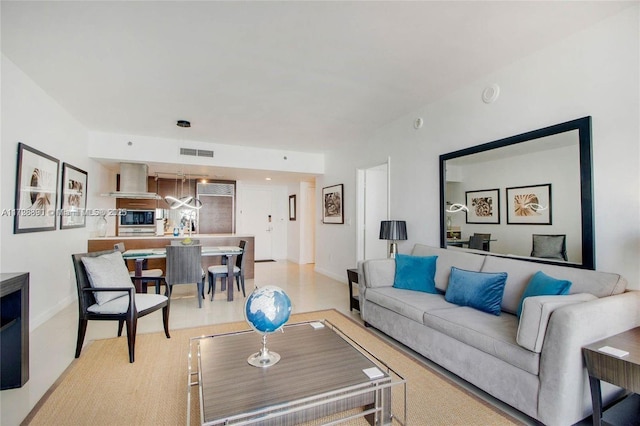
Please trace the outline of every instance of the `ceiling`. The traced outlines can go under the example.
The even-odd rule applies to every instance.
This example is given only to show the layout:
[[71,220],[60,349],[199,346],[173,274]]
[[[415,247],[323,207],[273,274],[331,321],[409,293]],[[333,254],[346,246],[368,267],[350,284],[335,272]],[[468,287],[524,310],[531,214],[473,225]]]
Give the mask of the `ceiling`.
[[348,142],[365,138],[378,128],[440,98],[458,88],[622,10],[630,2],[534,1],[495,2],[483,1],[272,2],[254,1],[232,2],[204,1],[79,1],[14,2],[1,1],[1,51],[88,129],[103,132],[171,138],[185,138],[175,121],[182,118],[192,122],[189,139],[236,145],[322,153]]

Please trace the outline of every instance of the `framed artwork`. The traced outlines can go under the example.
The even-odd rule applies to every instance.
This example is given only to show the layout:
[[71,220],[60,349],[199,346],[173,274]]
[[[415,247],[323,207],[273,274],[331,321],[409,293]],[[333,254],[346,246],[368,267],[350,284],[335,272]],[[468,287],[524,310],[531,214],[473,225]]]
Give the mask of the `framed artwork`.
[[56,212],[59,169],[59,160],[19,142],[18,147],[17,172],[15,198],[14,227],[14,234],[30,232],[56,230]]
[[465,191],[466,205],[468,209],[466,216],[466,223],[473,224],[500,224],[500,204],[499,189],[488,189],[490,190]]
[[531,224],[552,225],[551,189],[551,184],[541,184],[537,185],[506,188],[507,206],[507,224]]
[[87,180],[88,174],[84,171],[65,162],[64,161],[62,171],[61,202],[60,225],[61,229],[84,227],[86,226],[86,217],[85,213],[87,200]]
[[289,196],[289,220],[291,221],[295,221],[296,219],[296,196],[295,194]]
[[322,191],[323,213],[322,221],[326,224],[344,224],[343,199],[343,184],[339,184],[332,186],[323,188]]

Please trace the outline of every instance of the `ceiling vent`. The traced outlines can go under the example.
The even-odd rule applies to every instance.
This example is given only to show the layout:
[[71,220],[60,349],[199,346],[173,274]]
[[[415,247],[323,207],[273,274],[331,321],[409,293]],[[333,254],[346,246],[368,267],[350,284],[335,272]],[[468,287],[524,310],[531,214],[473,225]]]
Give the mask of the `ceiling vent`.
[[189,148],[180,148],[180,155],[193,156],[205,157],[212,158],[214,157],[214,151],[210,150],[205,150]]
[[228,196],[233,197],[235,190],[235,185],[232,183],[197,183],[197,196]]

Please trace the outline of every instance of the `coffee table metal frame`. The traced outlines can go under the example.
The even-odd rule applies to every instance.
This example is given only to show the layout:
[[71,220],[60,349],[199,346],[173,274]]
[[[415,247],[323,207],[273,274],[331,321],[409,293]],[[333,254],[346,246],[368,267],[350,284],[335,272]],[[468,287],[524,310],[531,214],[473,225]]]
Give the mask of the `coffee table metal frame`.
[[[188,356],[187,417],[187,426],[191,423],[191,396],[193,387],[198,386],[200,413],[200,425],[248,425],[267,421],[317,407],[323,406],[348,399],[374,393],[374,402],[372,406],[366,406],[362,411],[323,423],[325,425],[331,425],[343,423],[357,418],[369,416],[370,421],[375,425],[391,424],[395,423],[403,426],[407,426],[407,384],[405,379],[385,363],[355,341],[328,320],[317,320],[284,325],[285,328],[307,325],[311,327],[311,323],[321,323],[333,331],[355,350],[365,356],[371,363],[373,367],[377,367],[384,373],[384,377],[368,380],[363,380],[363,383],[337,389],[255,410],[245,413],[240,413],[215,421],[205,422],[204,416],[201,355],[199,341],[207,339],[238,335],[249,333],[257,334],[250,330],[195,337],[190,339],[190,348]],[[402,394],[401,401],[401,407],[402,419],[391,412],[391,387],[400,386]],[[250,366],[247,362],[247,368],[257,368]]]

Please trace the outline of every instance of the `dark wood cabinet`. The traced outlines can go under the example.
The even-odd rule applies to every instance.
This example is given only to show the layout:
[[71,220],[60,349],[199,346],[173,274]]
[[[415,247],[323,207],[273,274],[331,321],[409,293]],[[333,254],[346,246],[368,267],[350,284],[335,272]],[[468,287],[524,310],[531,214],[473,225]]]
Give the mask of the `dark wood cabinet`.
[[22,387],[28,381],[29,377],[29,273],[0,273],[0,390]]

